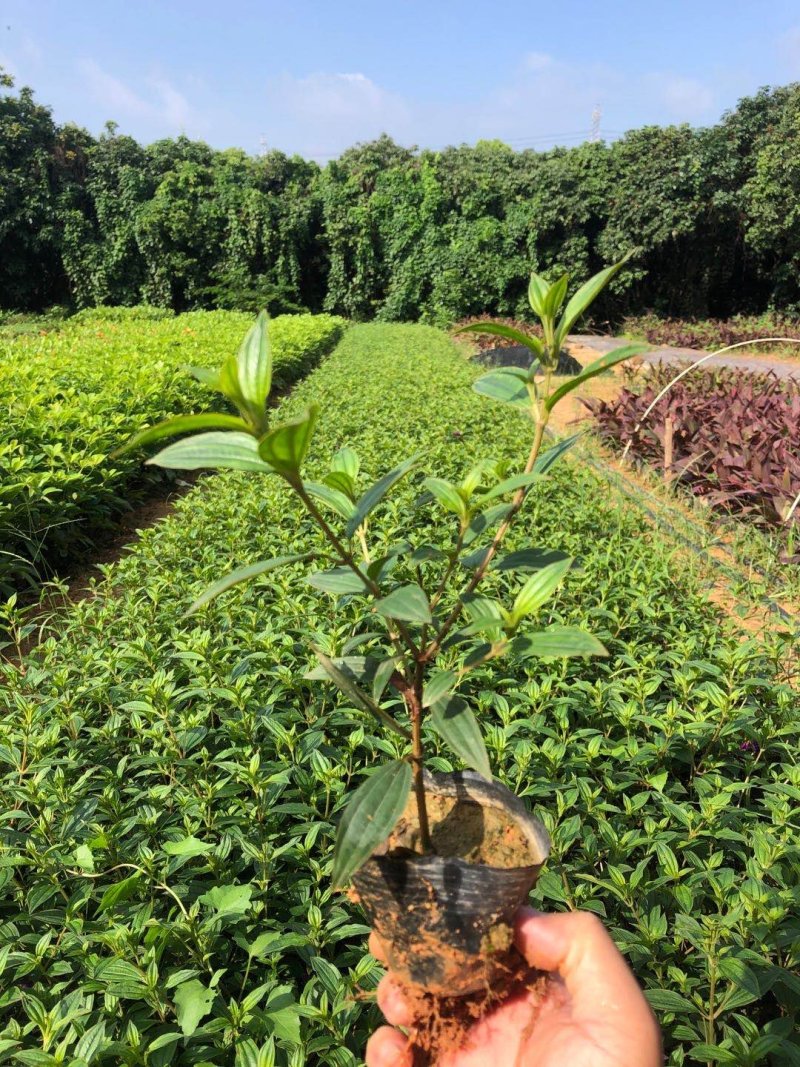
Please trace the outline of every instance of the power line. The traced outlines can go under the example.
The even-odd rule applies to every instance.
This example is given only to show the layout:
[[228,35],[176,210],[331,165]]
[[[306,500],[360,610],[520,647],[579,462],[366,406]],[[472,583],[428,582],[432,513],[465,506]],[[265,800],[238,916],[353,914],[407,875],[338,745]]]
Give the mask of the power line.
[[[593,142],[592,131],[588,131],[584,130],[550,134],[533,135],[529,137],[507,138],[497,138],[504,144],[518,149],[546,144],[558,147],[568,142]],[[424,151],[441,152],[448,148],[457,148],[463,145],[474,148],[474,143],[462,142],[450,142],[436,146],[425,146]],[[309,157],[318,160],[326,160],[338,158],[345,149],[335,152],[308,152]],[[600,137],[598,130],[598,140],[603,140],[609,137],[624,136],[627,131],[604,128]],[[490,138],[480,138],[477,140],[486,140]]]

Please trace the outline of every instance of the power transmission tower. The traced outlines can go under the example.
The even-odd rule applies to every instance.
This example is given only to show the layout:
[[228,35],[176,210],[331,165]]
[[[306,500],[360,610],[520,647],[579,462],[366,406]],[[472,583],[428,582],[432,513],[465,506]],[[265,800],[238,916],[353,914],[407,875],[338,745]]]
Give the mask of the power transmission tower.
[[265,134],[261,134],[259,141],[260,145],[260,149],[259,154],[262,158],[266,156],[268,152],[268,144],[267,139]]
[[593,110],[592,114],[589,141],[593,143],[600,141],[600,127],[602,115],[601,107],[598,104]]

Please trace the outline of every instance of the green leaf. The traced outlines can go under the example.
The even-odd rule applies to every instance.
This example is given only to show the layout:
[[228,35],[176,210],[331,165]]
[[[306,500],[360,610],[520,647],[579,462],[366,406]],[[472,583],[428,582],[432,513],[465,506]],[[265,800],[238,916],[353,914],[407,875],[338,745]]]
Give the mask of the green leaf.
[[251,885],[226,884],[215,886],[197,899],[212,909],[217,917],[226,916],[240,916],[245,914],[250,906],[253,889]]
[[197,979],[193,979],[179,986],[175,992],[174,998],[177,1020],[185,1037],[191,1036],[196,1030],[201,1020],[210,1012],[215,995],[215,991],[207,988]]
[[410,557],[410,561],[415,564],[435,560],[441,560],[446,558],[446,553],[434,545],[424,544],[416,548]]
[[306,492],[311,496],[320,500],[331,508],[345,520],[349,520],[355,513],[355,505],[348,495],[340,489],[324,484],[306,481],[302,484]]
[[101,913],[111,909],[118,904],[128,900],[134,893],[141,876],[138,871],[130,876],[110,886],[104,893],[99,903],[98,909]]
[[459,328],[456,332],[462,333],[469,332],[479,334],[498,336],[524,346],[528,348],[534,357],[539,358],[544,354],[544,344],[536,335],[527,334],[520,330],[498,323],[490,321],[482,321]]
[[[180,1040],[182,1035],[179,1031],[169,1031],[159,1035],[152,1042],[147,1045],[148,1060],[154,1064],[161,1064],[162,1060],[152,1055],[156,1051],[173,1045]],[[76,1067],[72,1063],[69,1067]],[[170,1062],[167,1058],[164,1062]]]
[[459,757],[470,767],[486,778],[491,780],[491,769],[487,752],[477,720],[467,704],[461,697],[451,695],[437,700],[433,705],[430,721],[433,728]]
[[534,612],[550,598],[573,562],[568,556],[566,559],[549,565],[533,573],[516,597],[511,613],[511,619],[512,625],[516,625],[522,618]]
[[317,405],[311,404],[302,415],[268,432],[259,443],[258,450],[261,458],[279,474],[293,484],[298,483],[300,469],[307,453],[319,409]]
[[544,310],[544,315],[549,318],[555,318],[566,296],[567,289],[569,280],[569,276],[565,273],[548,287],[547,292],[543,300]]
[[[219,369],[218,379],[220,392],[232,403],[236,406],[240,413],[249,423],[253,423],[254,413],[244,397],[239,380],[239,369],[237,356],[234,352],[225,360]],[[259,421],[256,417],[255,424]]]
[[646,998],[652,1007],[658,1011],[681,1013],[700,1014],[700,1010],[688,999],[674,990],[646,988],[644,992]]
[[476,538],[484,533],[496,523],[506,518],[511,508],[511,503],[500,503],[488,508],[472,518],[463,539],[465,546],[471,544]]
[[336,841],[332,877],[334,887],[340,887],[366,861],[377,846],[389,836],[405,807],[411,787],[412,777],[411,765],[404,761],[392,761],[378,768],[354,793],[345,810],[340,823]]
[[394,590],[385,597],[376,600],[373,605],[378,613],[391,618],[414,623],[429,623],[433,621],[427,596],[420,586],[414,583],[410,583]]
[[499,571],[534,571],[539,570],[553,563],[570,559],[567,554],[558,550],[549,550],[541,548],[533,548],[515,551],[493,561],[492,569]]
[[281,556],[241,567],[229,573],[210,585],[192,604],[185,615],[189,616],[224,592],[236,585],[262,574],[291,563],[312,558],[311,553]]
[[540,479],[541,475],[535,471],[530,472],[524,472],[505,479],[490,489],[480,497],[481,504],[488,501],[515,491],[530,485]]
[[497,465],[495,461],[488,459],[483,459],[476,464],[468,471],[461,484],[461,490],[467,497],[471,496],[483,482],[486,476],[496,471]]
[[555,463],[563,455],[574,447],[574,446],[583,435],[582,431],[560,440],[552,447],[538,456],[533,469],[534,473],[541,475],[545,474]]
[[91,848],[85,844],[81,844],[75,850],[75,861],[77,866],[81,869],[88,872],[93,872],[95,869],[94,857]]
[[450,669],[433,674],[424,688],[422,703],[423,708],[428,708],[454,689],[458,682],[458,675]]
[[407,545],[399,550],[394,550],[385,555],[371,561],[367,568],[367,575],[377,584],[381,584],[391,573],[398,563],[401,555],[411,547]]
[[293,995],[293,987],[289,985],[282,985],[271,990],[264,1011],[269,1020],[273,1032],[277,1038],[295,1045],[299,1044],[301,1039],[299,1010]]
[[473,595],[463,598],[463,606],[471,623],[460,632],[466,635],[485,632],[491,633],[500,629],[508,623],[507,613],[499,602],[484,595]]
[[[694,1062],[698,1063],[711,1061],[723,1064],[740,1065],[742,1061],[737,1053],[732,1050],[715,1045],[714,1046],[704,1043],[692,1046],[689,1050],[689,1054]],[[649,998],[649,991],[645,991]],[[755,1062],[749,1059],[750,1063]],[[652,1007],[657,1007],[654,1003]]]
[[375,671],[372,687],[372,694],[373,698],[376,702],[380,700],[392,675],[397,668],[394,657],[388,657],[381,661]]
[[349,566],[342,566],[310,574],[306,580],[315,588],[338,595],[363,593],[367,592],[367,586]]
[[271,386],[272,376],[272,358],[268,326],[267,312],[261,310],[254,325],[249,330],[238,351],[237,357],[239,390],[251,415],[251,420],[260,432],[265,426],[265,409]]
[[633,343],[606,354],[590,364],[579,374],[561,384],[545,401],[545,408],[549,413],[561,398],[591,379],[618,364],[647,350],[648,346],[641,343]]
[[532,403],[527,385],[511,368],[501,368],[490,372],[477,379],[473,384],[473,390],[477,393],[498,401],[529,410]]
[[566,338],[575,322],[587,309],[631,256],[631,252],[618,262],[596,274],[580,287],[570,299],[555,332],[554,348],[558,350]]
[[73,1053],[75,1059],[86,1063],[91,1064],[100,1051],[108,1043],[106,1037],[106,1022],[102,1020],[85,1030],[75,1046]]
[[123,959],[114,958],[102,962],[97,968],[95,975],[96,980],[107,987],[108,992],[126,999],[142,1000],[147,994],[147,988],[144,978],[144,974],[135,966]]
[[325,486],[341,494],[352,503],[354,503],[355,497],[355,484],[351,478],[345,472],[339,471],[330,471],[323,476],[322,481]]
[[162,439],[199,430],[211,429],[249,432],[248,424],[242,418],[222,413],[206,413],[175,416],[138,432],[120,447],[109,454],[112,459],[135,448],[153,443]]
[[360,526],[371,512],[380,502],[392,486],[406,475],[412,468],[417,461],[418,457],[414,456],[398,465],[370,487],[358,500],[355,513],[348,522],[346,532],[348,537],[352,537]]
[[277,930],[270,930],[264,932],[255,938],[255,940],[247,946],[248,955],[252,958],[262,958],[269,953],[271,945],[277,940],[281,938],[281,933]]
[[258,441],[252,435],[240,432],[211,432],[200,434],[174,443],[146,461],[147,464],[174,469],[196,469],[203,468],[240,470],[274,474],[275,470],[260,458]]
[[[331,663],[348,676],[357,684],[370,684],[381,662],[377,657],[353,655],[349,654],[330,658]],[[326,680],[330,678],[328,670],[318,661],[317,665],[305,673],[304,677],[308,680]]]
[[29,1050],[23,1050],[15,1053],[14,1058],[15,1062],[26,1067],[62,1067],[63,1059],[57,1059],[54,1055],[40,1050],[31,1049]]
[[318,649],[313,649],[321,665],[340,690],[358,707],[373,715],[388,728],[406,740],[411,740],[411,735],[405,728],[395,721],[393,717],[362,691],[358,685],[326,655]]
[[467,517],[467,506],[457,487],[445,479],[436,477],[428,477],[423,480],[423,485],[445,509],[463,518]]
[[552,626],[540,632],[519,635],[512,640],[509,647],[510,653],[521,658],[536,657],[608,656],[608,651],[602,643],[592,635],[574,627]]
[[352,448],[345,446],[338,450],[334,455],[331,462],[332,471],[345,474],[349,479],[352,484],[355,484],[360,468],[360,463],[357,454]]
[[180,368],[184,373],[189,375],[205,386],[215,391],[221,391],[220,386],[220,368],[210,368],[195,366],[185,365]]
[[543,318],[546,316],[546,297],[551,285],[541,276],[532,271],[530,278],[528,292],[529,302],[532,309],[538,317]]
[[178,841],[169,841],[164,844],[163,848],[164,852],[168,855],[186,858],[190,858],[207,854],[213,851],[213,846],[192,836],[188,836]]

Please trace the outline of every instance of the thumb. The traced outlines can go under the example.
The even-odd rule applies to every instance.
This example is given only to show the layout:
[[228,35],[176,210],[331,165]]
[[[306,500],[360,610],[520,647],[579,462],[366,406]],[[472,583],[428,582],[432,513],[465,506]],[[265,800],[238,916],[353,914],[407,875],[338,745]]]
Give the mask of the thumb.
[[518,913],[515,932],[515,944],[529,964],[537,969],[556,973],[562,978],[577,1017],[602,1019],[613,1026],[615,1020],[623,1021],[627,1030],[641,1030],[642,1040],[650,1042],[657,1031],[653,1015],[634,976],[599,919],[593,913],[577,912],[542,914],[525,907]]

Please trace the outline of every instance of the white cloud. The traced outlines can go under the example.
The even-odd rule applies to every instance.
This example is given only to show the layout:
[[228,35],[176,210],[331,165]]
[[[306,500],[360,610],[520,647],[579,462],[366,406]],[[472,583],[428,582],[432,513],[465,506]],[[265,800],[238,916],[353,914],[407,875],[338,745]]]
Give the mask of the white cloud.
[[553,57],[546,53],[534,51],[527,54],[524,61],[525,65],[529,70],[538,71],[544,70],[553,66],[554,62]]
[[574,145],[589,137],[595,108],[602,109],[600,136],[615,137],[625,129],[646,123],[685,122],[703,123],[717,119],[715,78],[701,81],[674,70],[632,75],[605,62],[576,63],[543,51],[520,52],[516,64],[503,68],[493,85],[472,99],[452,100],[398,93],[364,70],[277,74],[266,82],[260,99],[252,102],[247,114],[222,109],[212,85],[188,75],[181,83],[182,92],[160,71],[131,82],[90,59],[81,64],[85,87],[109,117],[117,118],[143,140],[183,132],[223,145],[237,142],[250,151],[257,151],[259,142],[325,162],[356,142],[370,140],[385,132],[401,143],[435,148],[484,139],[502,138],[516,148],[547,149],[555,144]]
[[115,118],[139,120],[153,126],[158,134],[185,132],[194,124],[194,113],[188,101],[165,77],[153,76],[145,80],[144,91],[137,91],[99,66],[94,60],[84,60],[79,65],[91,93],[97,102],[106,107]]
[[177,128],[184,129],[193,122],[193,113],[188,101],[173,85],[163,78],[154,77],[147,80],[160,99],[159,109],[168,123]]
[[660,84],[660,91],[663,102],[672,116],[678,121],[683,122],[701,121],[711,116],[715,111],[715,94],[708,86],[696,79],[678,76],[660,75],[656,77]]
[[318,72],[299,78],[286,74],[270,81],[267,92],[267,120],[265,124],[265,136],[268,143],[275,143],[288,130],[293,130],[302,141],[299,150],[318,156],[335,153],[358,140],[368,140],[386,132],[401,140],[409,136],[411,112],[409,106],[400,96],[384,89],[363,73],[337,73]]
[[93,60],[85,60],[80,63],[80,68],[86,79],[91,92],[97,101],[103,104],[113,113],[138,118],[150,115],[153,106],[117,78],[105,71]]

